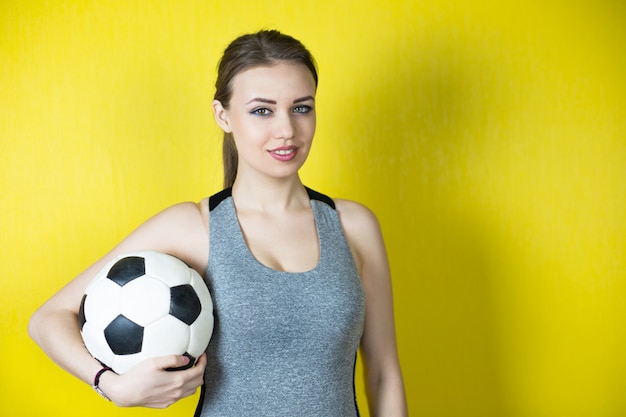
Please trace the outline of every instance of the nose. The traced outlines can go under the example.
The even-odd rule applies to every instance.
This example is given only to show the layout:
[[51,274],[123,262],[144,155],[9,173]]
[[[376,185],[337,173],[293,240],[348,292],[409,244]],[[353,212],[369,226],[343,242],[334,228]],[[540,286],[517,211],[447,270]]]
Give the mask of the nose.
[[291,114],[281,112],[275,117],[274,122],[274,138],[279,139],[292,139],[295,135],[296,130],[294,121]]

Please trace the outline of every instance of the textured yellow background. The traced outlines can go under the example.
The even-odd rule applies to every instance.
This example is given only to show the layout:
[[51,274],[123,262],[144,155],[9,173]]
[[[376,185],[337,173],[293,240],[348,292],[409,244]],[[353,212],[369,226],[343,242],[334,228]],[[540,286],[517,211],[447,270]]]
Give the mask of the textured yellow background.
[[[307,185],[334,196],[360,200],[377,212],[384,230],[393,270],[399,345],[411,415],[435,417],[614,417],[626,415],[625,247],[626,227],[626,99],[625,8],[620,1],[483,0],[377,1],[12,1],[2,0],[0,9],[0,416],[191,416],[197,398],[187,399],[165,411],[117,408],[101,400],[89,387],[59,370],[26,336],[27,318],[46,298],[158,209],[183,200],[198,200],[221,188],[220,135],[209,114],[216,64],[225,45],[238,34],[275,27],[304,41],[319,61],[318,130],[313,154],[302,175]],[[359,402],[368,416],[359,377]]]

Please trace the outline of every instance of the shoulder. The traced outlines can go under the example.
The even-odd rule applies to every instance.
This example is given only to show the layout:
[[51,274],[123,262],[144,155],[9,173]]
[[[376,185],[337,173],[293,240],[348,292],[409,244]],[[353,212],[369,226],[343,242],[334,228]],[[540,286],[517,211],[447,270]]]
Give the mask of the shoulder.
[[187,202],[179,203],[168,208],[163,213],[166,222],[169,223],[169,227],[177,229],[179,234],[185,235],[189,237],[194,237],[199,240],[203,241],[208,238],[208,233],[209,225],[208,220],[209,212],[208,197],[198,202]]
[[333,199],[343,227],[350,230],[362,227],[369,228],[378,228],[378,220],[374,213],[366,206],[360,203],[354,201],[342,199]]
[[366,206],[360,203],[354,201],[341,199],[334,199],[335,204],[346,239],[358,265],[361,270],[368,259],[373,259],[384,247],[380,226],[376,215]]
[[157,223],[162,227],[167,228],[175,228],[177,229],[190,227],[195,228],[206,222],[204,219],[205,215],[208,211],[206,199],[197,203],[193,202],[183,202],[175,204],[166,208],[147,221]]
[[196,233],[203,234],[206,229],[205,225],[207,224],[206,217],[208,210],[206,209],[207,205],[203,199],[201,202],[183,202],[175,204],[164,209],[145,222],[141,227],[170,238],[177,236],[188,236]]
[[207,205],[203,199],[200,203],[190,202],[183,202],[167,207],[146,221],[127,238],[123,245],[132,249],[136,247],[146,249],[152,249],[168,253],[178,257],[201,272],[206,262],[206,254],[208,250],[208,230],[206,217]]

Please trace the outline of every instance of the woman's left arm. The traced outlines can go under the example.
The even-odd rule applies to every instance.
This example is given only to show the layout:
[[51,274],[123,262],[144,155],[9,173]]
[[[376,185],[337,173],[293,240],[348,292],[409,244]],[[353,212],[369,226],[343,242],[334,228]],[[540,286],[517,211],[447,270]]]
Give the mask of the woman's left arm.
[[345,200],[335,200],[345,234],[358,266],[365,292],[366,300],[365,326],[361,342],[361,352],[365,373],[365,379],[369,408],[372,416],[403,417],[408,416],[403,380],[397,350],[394,318],[393,299],[389,265],[382,235],[378,221],[374,214],[366,207],[357,203]]

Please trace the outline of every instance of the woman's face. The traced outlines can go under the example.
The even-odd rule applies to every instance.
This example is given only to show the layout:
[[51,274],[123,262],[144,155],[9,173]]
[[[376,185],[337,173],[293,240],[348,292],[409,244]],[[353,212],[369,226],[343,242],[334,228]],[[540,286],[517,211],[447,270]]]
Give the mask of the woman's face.
[[276,178],[283,178],[295,174],[304,163],[310,150],[316,126],[315,103],[315,84],[313,76],[307,66],[286,62],[281,62],[274,65],[251,68],[236,75],[233,79],[232,96],[227,110],[218,101],[214,101],[213,108],[217,122],[225,131],[233,134],[239,157],[238,177],[254,173]]

